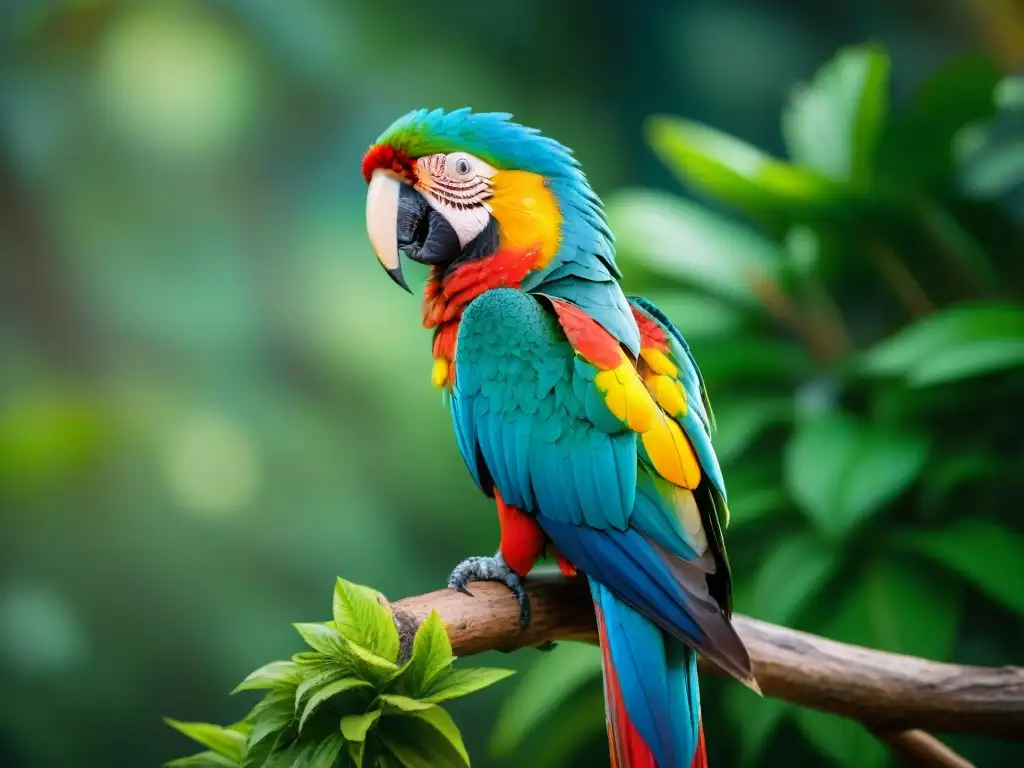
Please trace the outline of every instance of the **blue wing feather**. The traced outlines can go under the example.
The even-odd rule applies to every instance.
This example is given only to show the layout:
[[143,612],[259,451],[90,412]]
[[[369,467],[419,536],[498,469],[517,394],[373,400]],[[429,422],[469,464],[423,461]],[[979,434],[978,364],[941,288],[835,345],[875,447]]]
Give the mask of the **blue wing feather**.
[[599,529],[557,521],[542,514],[537,517],[544,532],[556,543],[560,552],[591,577],[613,590],[638,611],[675,636],[684,638],[694,645],[699,645],[702,636],[698,627],[687,611],[687,595],[676,579],[670,567],[643,535],[631,527],[623,531],[612,529]]
[[636,492],[636,501],[631,515],[634,527],[646,534],[673,555],[688,560],[697,560],[698,556],[693,542],[680,527],[675,510],[671,508],[670,503],[659,490],[649,470],[645,469],[639,472]]
[[[495,289],[475,299],[463,314],[458,337],[454,393],[459,446],[471,467],[478,454],[504,499],[532,514],[560,553],[666,632],[707,654],[742,679],[749,676],[749,658],[707,586],[718,562],[705,544],[699,548],[687,532],[671,497],[658,489],[640,440],[600,404],[587,398],[593,389],[593,366],[578,359],[559,325],[538,298],[512,289]],[[694,409],[698,422],[688,423],[699,446],[701,434],[711,448],[700,410]],[[501,355],[518,358],[515,366],[496,364]],[[699,378],[695,373],[683,379],[699,387]]]

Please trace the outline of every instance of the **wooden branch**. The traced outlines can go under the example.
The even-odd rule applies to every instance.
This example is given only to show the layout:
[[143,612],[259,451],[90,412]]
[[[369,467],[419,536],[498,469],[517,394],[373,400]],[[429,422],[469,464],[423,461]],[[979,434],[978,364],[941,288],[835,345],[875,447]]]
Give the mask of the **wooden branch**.
[[[764,694],[823,711],[856,719],[896,750],[919,764],[962,767],[970,764],[919,729],[936,732],[963,732],[1024,741],[1024,667],[988,668],[947,664],[854,646],[736,615],[733,622],[751,654],[757,679]],[[474,598],[447,589],[398,601],[391,606],[405,640],[434,608],[445,622],[456,655],[462,656],[489,650],[509,650],[560,640],[596,641],[596,631],[589,593],[584,579],[567,579],[556,574],[535,571],[528,580],[534,619],[529,629],[519,630],[517,602],[502,584],[476,583],[470,585]],[[702,659],[702,670],[722,674]]]

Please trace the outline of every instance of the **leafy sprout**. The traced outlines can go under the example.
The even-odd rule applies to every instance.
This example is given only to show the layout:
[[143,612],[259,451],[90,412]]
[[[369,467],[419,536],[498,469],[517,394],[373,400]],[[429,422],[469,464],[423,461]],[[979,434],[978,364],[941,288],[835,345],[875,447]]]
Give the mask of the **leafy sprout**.
[[167,720],[168,724],[206,747],[205,751],[167,763],[165,768],[330,768],[343,764],[361,768],[416,768],[432,766],[457,768],[471,764],[457,726],[439,703],[476,692],[513,674],[509,670],[486,668],[455,668],[450,641],[439,615],[434,610],[416,631],[407,660],[401,660],[401,641],[390,611],[373,590],[338,579],[334,592],[332,621],[295,625],[309,649],[254,670],[233,692],[257,690],[265,693],[241,722],[224,727]]

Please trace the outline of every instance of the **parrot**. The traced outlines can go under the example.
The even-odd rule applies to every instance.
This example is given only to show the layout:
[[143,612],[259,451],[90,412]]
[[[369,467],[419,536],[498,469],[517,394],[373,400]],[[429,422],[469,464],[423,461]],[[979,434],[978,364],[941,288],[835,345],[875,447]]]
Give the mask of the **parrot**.
[[616,768],[703,768],[707,763],[697,672],[698,653],[753,690],[758,691],[748,651],[732,625],[732,581],[723,536],[729,517],[725,484],[712,442],[714,418],[702,376],[682,334],[653,302],[623,293],[613,237],[602,204],[570,148],[505,114],[461,109],[416,109],[395,120],[367,149],[360,169],[367,185],[366,228],[374,255],[394,282],[411,293],[403,272],[401,256],[428,266],[422,301],[423,326],[433,331],[431,381],[447,402],[459,451],[476,486],[495,503],[501,533],[496,554],[466,558],[452,570],[447,587],[469,594],[469,582],[500,581],[517,597],[521,626],[528,626],[532,614],[525,580],[539,558],[553,556],[564,575],[587,579],[597,622],[611,763]]

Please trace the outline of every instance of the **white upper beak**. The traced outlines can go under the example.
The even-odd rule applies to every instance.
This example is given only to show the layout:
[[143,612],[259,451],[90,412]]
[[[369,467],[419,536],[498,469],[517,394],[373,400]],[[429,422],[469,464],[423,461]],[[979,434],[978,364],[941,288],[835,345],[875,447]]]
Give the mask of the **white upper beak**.
[[393,279],[408,290],[401,275],[401,268],[397,237],[397,221],[400,191],[402,184],[391,172],[378,168],[374,172],[368,187],[366,211],[366,223],[368,235],[378,260]]

